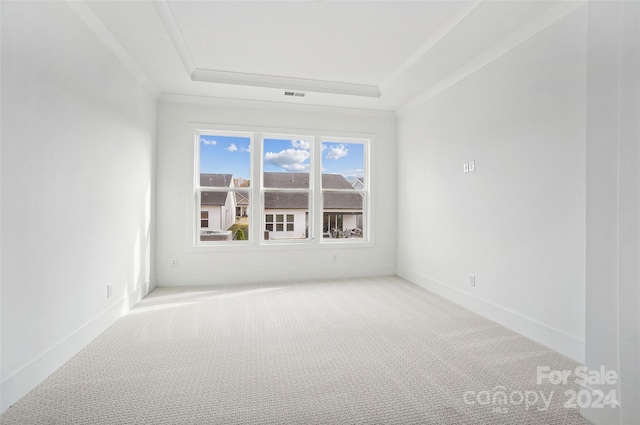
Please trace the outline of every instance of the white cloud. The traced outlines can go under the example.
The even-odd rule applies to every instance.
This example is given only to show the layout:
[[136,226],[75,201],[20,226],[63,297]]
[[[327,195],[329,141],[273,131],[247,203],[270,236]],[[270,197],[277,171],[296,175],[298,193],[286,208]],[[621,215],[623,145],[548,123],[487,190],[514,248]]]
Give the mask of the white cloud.
[[234,152],[238,150],[237,146],[233,143],[232,143],[225,149],[230,152]]
[[285,170],[294,172],[299,171],[304,171],[309,169],[309,164],[287,164],[282,166]]
[[294,149],[286,149],[277,153],[273,152],[267,152],[265,155],[265,162],[282,168],[288,171],[301,171],[309,168],[309,164],[303,164],[310,156],[310,152],[306,150]]
[[344,157],[348,155],[348,150],[343,143],[338,145],[334,145],[329,148],[326,157],[328,159],[338,159],[342,157]]
[[247,148],[241,148],[241,151],[244,152],[250,152],[250,149],[251,145],[248,145]]
[[213,139],[209,139],[201,138],[202,143],[205,145],[212,145],[212,146],[217,144],[217,141]]
[[300,140],[292,140],[291,143],[294,148],[301,149],[310,149],[311,145],[308,141]]

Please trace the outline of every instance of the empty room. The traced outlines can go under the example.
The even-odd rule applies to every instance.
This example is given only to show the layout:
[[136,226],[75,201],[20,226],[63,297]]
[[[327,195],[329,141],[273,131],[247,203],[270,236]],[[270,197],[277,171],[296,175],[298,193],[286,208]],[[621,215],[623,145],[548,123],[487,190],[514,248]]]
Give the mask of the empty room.
[[0,5],[0,203],[0,424],[551,424],[640,425],[640,3],[636,1],[353,1],[1,0]]

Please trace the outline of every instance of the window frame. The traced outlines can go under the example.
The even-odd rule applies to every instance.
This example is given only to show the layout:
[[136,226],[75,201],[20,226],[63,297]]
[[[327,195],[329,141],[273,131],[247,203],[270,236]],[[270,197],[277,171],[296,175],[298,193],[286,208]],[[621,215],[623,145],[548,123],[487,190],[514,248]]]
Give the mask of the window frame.
[[[371,224],[370,217],[371,211],[369,199],[370,193],[369,187],[370,173],[370,158],[371,140],[363,138],[354,138],[330,136],[321,138],[320,144],[327,143],[362,144],[364,156],[363,161],[363,189],[339,189],[321,188],[320,192],[321,200],[319,213],[321,222],[320,231],[324,231],[324,193],[341,193],[350,194],[357,193],[363,195],[362,206],[362,221],[364,234],[362,238],[325,238],[323,232],[320,241],[321,244],[345,244],[360,243],[361,240],[369,240],[371,229]],[[344,221],[344,215],[349,215],[345,212],[331,212],[332,215],[340,215]],[[322,170],[322,156],[320,156],[320,167]],[[319,150],[322,152],[322,145]]]
[[[314,154],[314,148],[316,144],[316,136],[310,135],[306,132],[290,131],[292,132],[272,132],[264,131],[256,134],[256,144],[260,146],[261,156],[255,161],[259,163],[261,203],[259,207],[262,214],[266,217],[266,203],[265,198],[267,193],[306,193],[308,202],[307,213],[309,224],[309,231],[307,235],[305,228],[305,238],[301,239],[295,238],[277,237],[277,239],[266,238],[266,234],[262,235],[261,243],[266,245],[283,244],[306,244],[313,243],[313,211],[314,199],[313,201],[316,168],[317,160]],[[265,139],[300,140],[304,140],[310,143],[310,152],[308,176],[309,186],[307,188],[266,187],[264,180],[265,169],[264,165],[265,147]],[[288,214],[282,212],[274,213],[274,236],[278,236],[277,232],[285,232],[284,227],[286,221],[283,221],[283,231],[277,230],[276,214]],[[287,210],[282,208],[275,211]],[[266,230],[266,225],[262,227]]]
[[[200,209],[200,228],[209,228],[209,211],[204,210]],[[203,225],[204,222],[206,222],[206,225]],[[205,215],[204,217],[202,216]]]
[[[194,141],[193,192],[194,198],[193,202],[194,214],[199,217],[202,211],[201,206],[201,194],[207,192],[215,193],[218,192],[231,193],[233,197],[238,192],[247,193],[247,198],[249,203],[248,210],[250,211],[255,198],[252,193],[251,187],[200,186],[200,158],[201,136],[225,136],[249,138],[250,144],[249,151],[250,181],[252,181],[254,173],[253,166],[253,147],[254,141],[252,132],[237,130],[228,130],[208,128],[199,128],[193,132],[194,136]],[[192,241],[194,247],[223,245],[224,246],[237,245],[248,245],[252,243],[252,224],[250,221],[249,226],[249,231],[245,240],[237,240],[205,241],[201,240],[200,230],[203,226],[198,226],[192,225],[193,238]],[[235,208],[232,214],[234,223],[236,218]],[[208,223],[212,220],[209,214]],[[230,213],[225,210],[225,215]]]
[[[375,135],[371,133],[357,133],[337,131],[224,125],[207,123],[189,123],[190,135],[194,137],[192,154],[193,164],[189,199],[188,241],[188,251],[193,252],[240,249],[245,250],[260,250],[267,246],[274,250],[285,249],[331,249],[337,245],[341,248],[362,248],[374,246],[375,230],[372,225],[374,221],[373,203],[375,194],[371,192],[372,185],[371,168],[374,153]],[[198,227],[195,220],[200,220],[199,193],[199,161],[200,135],[220,135],[250,138],[250,187],[204,189],[208,191],[223,190],[233,192],[243,191],[248,192],[249,204],[247,211],[249,218],[249,230],[246,241],[238,241],[202,242],[198,240]],[[323,192],[330,189],[322,189],[322,145],[325,142],[364,143],[364,189],[357,191],[365,194],[363,201],[363,226],[365,233],[362,238],[326,239],[322,238],[323,214]],[[284,189],[264,187],[263,152],[263,138],[277,136],[293,139],[302,138],[312,140],[308,189]],[[274,189],[286,191],[307,191],[309,195],[309,206],[306,219],[309,223],[308,238],[296,240],[265,240],[266,216],[264,205],[264,193]],[[284,226],[288,225],[285,216]]]

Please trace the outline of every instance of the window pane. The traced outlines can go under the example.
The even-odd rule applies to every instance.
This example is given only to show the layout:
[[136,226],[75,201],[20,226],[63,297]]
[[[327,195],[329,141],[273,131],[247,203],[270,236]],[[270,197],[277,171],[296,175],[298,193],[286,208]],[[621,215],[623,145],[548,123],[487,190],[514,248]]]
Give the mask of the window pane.
[[357,190],[364,190],[365,156],[365,145],[362,143],[335,142],[328,140],[322,142],[322,167],[323,171],[322,180],[322,187],[325,189],[348,189],[353,188]]
[[309,221],[309,201],[310,197],[308,192],[296,192],[273,191],[264,193],[264,207],[265,215],[276,219],[271,228],[266,226],[267,233],[263,236],[265,240],[297,240],[309,238],[309,227],[311,224]]
[[309,175],[311,151],[311,140],[300,138],[265,137],[263,141],[263,153],[264,187],[279,188],[290,188],[309,189]]
[[274,218],[273,214],[267,214],[266,217],[266,222],[271,222],[275,221],[272,219]]
[[200,186],[229,187],[250,187],[250,145],[251,141],[249,137],[227,136],[212,134],[200,134],[200,156],[199,160],[201,179]]
[[222,190],[212,192],[200,192],[200,216],[208,218],[205,220],[200,220],[199,239],[200,242],[208,242],[238,240],[249,240],[249,191],[227,191]]
[[365,229],[363,216],[364,194],[355,192],[350,193],[348,190],[339,192],[323,192],[323,238],[363,238]]

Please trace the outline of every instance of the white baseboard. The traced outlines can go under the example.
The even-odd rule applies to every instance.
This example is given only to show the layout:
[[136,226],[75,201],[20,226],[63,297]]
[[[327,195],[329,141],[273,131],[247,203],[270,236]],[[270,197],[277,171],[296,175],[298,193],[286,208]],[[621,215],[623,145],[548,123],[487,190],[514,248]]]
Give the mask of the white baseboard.
[[326,279],[348,277],[359,277],[374,276],[395,275],[395,265],[366,266],[350,266],[315,268],[297,268],[285,267],[275,270],[249,270],[221,271],[213,273],[181,273],[160,275],[156,276],[157,280],[157,286],[161,287],[174,286],[198,286],[222,284],[250,283],[271,282],[280,280],[284,281],[301,280]]
[[582,364],[584,363],[585,353],[585,343],[581,340],[537,321],[501,306],[468,293],[439,281],[414,272],[403,270],[398,270],[397,275],[432,292],[483,316],[501,325],[548,347]]
[[129,309],[147,295],[151,287],[148,281],[145,285],[139,287],[128,295],[123,297],[73,332],[34,358],[22,367],[5,378],[0,384],[1,403],[0,408],[0,413],[3,412],[34,388],[108,328],[118,319],[124,315]]

